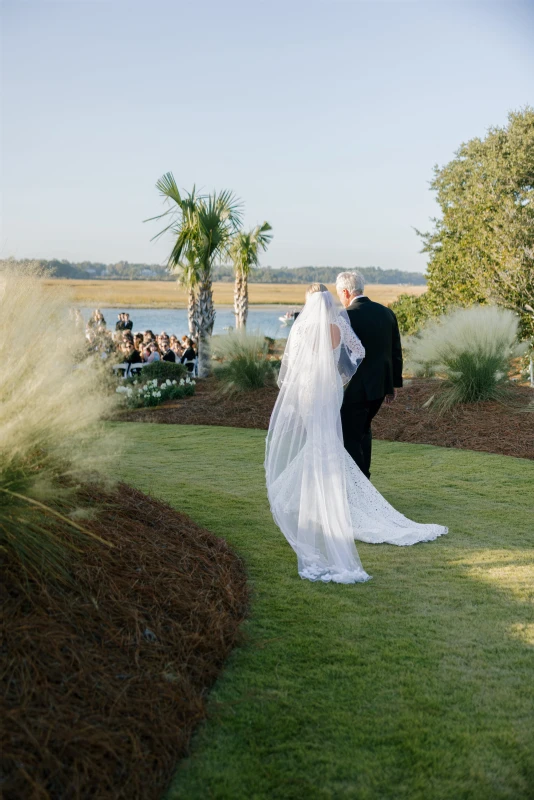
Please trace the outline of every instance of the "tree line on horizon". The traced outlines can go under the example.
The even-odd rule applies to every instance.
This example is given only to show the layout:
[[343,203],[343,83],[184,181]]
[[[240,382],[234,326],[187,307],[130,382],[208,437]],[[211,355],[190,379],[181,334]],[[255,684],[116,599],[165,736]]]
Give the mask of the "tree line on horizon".
[[[73,262],[63,259],[16,259],[16,263],[26,264],[30,262],[36,263],[48,270],[51,277],[68,279],[107,280],[146,280],[175,281],[176,277],[166,265],[139,263],[124,261],[109,264],[89,261]],[[306,284],[315,282],[334,283],[338,274],[348,268],[332,266],[311,266],[274,268],[270,267],[257,267],[250,273],[249,282],[254,283]],[[352,268],[359,270],[369,284],[387,284],[426,285],[426,277],[423,273],[396,269],[386,269],[376,266],[361,267],[357,266]],[[213,269],[213,281],[233,282],[235,278],[234,266],[224,265],[215,265]]]

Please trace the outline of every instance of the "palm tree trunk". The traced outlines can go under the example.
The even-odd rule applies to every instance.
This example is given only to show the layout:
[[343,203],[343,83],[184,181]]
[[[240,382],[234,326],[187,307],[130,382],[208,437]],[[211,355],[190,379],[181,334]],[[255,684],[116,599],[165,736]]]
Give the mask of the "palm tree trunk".
[[243,311],[242,302],[244,275],[239,269],[236,273],[234,292],[234,302],[235,328],[238,329],[244,327],[243,318]]
[[196,338],[197,330],[196,317],[197,319],[197,302],[195,292],[193,288],[188,288],[188,322],[189,332],[191,337]]
[[246,328],[247,321],[249,308],[248,281],[248,276],[243,274],[241,289],[240,307],[241,321],[241,327]]
[[213,303],[212,283],[210,277],[204,277],[200,282],[198,294],[197,322],[198,334],[198,375],[202,378],[208,377],[211,373],[211,355],[210,340],[213,330],[215,318],[215,311]]

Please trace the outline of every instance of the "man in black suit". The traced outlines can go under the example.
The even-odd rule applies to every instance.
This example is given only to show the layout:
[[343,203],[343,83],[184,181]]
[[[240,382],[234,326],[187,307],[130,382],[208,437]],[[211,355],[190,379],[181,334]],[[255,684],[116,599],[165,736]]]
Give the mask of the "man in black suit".
[[115,329],[117,331],[123,331],[125,328],[124,315],[123,311],[118,314],[118,320],[116,324]]
[[396,396],[396,389],[402,386],[402,349],[397,319],[390,309],[369,299],[364,294],[365,283],[362,275],[357,272],[340,273],[336,281],[336,289],[340,300],[347,312],[353,329],[365,348],[365,358],[346,388],[341,409],[341,420],[345,448],[366,477],[370,479],[370,469],[372,440],[371,423],[384,401],[391,404]]
[[124,330],[129,330],[131,331],[133,327],[133,322],[130,318],[130,314],[126,312],[123,314],[123,318]]
[[170,349],[170,339],[165,335],[160,336],[160,350],[161,356],[163,361],[176,362],[176,356],[173,350]]

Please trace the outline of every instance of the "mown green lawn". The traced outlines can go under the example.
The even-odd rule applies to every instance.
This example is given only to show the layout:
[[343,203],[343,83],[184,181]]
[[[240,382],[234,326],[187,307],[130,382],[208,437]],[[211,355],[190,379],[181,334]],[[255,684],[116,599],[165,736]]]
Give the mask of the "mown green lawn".
[[244,626],[244,644],[235,650],[211,695],[209,720],[197,731],[190,759],[180,764],[167,800],[260,800],[318,798],[370,800],[516,800],[534,797],[534,527],[533,512],[534,464],[523,460],[426,446],[375,442],[372,480],[398,509],[417,520],[447,524],[451,533],[434,542],[405,548],[357,544],[363,564],[374,579],[366,584],[344,586],[309,583],[298,578],[295,557],[271,519],[264,488],[263,461],[265,432],[238,429],[122,423],[128,443],[120,474],[125,480],[165,500],[227,540],[245,559],[254,593],[250,619]]

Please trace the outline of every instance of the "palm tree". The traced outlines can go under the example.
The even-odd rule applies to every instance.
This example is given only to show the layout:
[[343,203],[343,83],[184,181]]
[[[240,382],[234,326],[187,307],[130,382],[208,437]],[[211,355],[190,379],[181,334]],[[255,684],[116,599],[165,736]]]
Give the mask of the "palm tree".
[[178,282],[186,290],[188,304],[187,308],[188,314],[188,323],[189,333],[192,338],[196,338],[197,334],[197,319],[198,315],[197,292],[199,277],[198,264],[194,250],[189,250],[184,260],[181,260],[176,267],[171,267],[172,272],[177,275]]
[[259,256],[260,250],[265,251],[272,239],[271,226],[267,221],[248,232],[240,231],[234,236],[230,249],[230,253],[234,266],[235,273],[234,310],[237,329],[246,327],[248,312],[248,278],[252,269],[259,266]]
[[199,237],[197,252],[199,267],[198,308],[199,377],[206,377],[211,372],[210,341],[215,319],[212,288],[212,271],[216,260],[225,257],[228,253],[232,239],[241,224],[241,202],[228,189],[199,200],[197,214]]
[[169,230],[176,234],[176,240],[168,260],[168,266],[186,281],[198,338],[199,377],[207,377],[211,371],[210,343],[215,317],[212,288],[212,271],[216,259],[226,255],[232,238],[241,223],[241,203],[228,189],[205,196],[197,195],[195,189],[182,197],[172,173],[167,173],[157,182],[156,186],[165,199],[173,201],[174,205],[162,214],[150,219],[160,219],[171,214],[171,223],[153,238],[157,238]]
[[196,292],[199,280],[198,267],[196,252],[198,237],[197,208],[202,196],[197,195],[195,185],[191,193],[186,193],[183,197],[179,192],[176,182],[172,173],[167,173],[157,181],[156,186],[166,201],[172,201],[173,205],[163,213],[146,221],[163,218],[170,214],[171,220],[169,225],[152,238],[158,238],[168,231],[172,231],[176,236],[176,241],[167,263],[169,270],[176,275],[179,283],[186,290],[188,298],[188,324],[190,336],[196,337],[197,331],[197,319],[198,313]]

